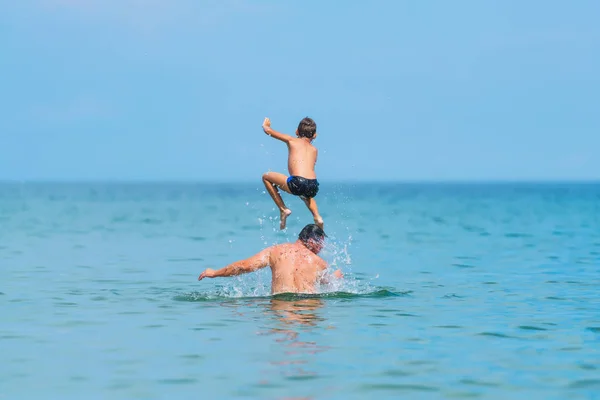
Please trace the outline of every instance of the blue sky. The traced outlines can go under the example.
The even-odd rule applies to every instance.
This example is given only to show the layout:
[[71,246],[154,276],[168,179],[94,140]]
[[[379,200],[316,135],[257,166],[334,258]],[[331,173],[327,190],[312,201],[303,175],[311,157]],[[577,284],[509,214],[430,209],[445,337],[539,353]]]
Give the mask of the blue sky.
[[266,136],[261,129],[263,117],[270,116],[274,128],[292,134],[302,116],[312,116],[318,124],[320,157],[316,172],[321,180],[419,180],[600,179],[600,43],[600,2],[590,1],[361,1],[106,0],[26,0],[1,2],[0,9],[0,179],[33,180],[178,180],[257,181],[265,170],[286,171],[286,146]]

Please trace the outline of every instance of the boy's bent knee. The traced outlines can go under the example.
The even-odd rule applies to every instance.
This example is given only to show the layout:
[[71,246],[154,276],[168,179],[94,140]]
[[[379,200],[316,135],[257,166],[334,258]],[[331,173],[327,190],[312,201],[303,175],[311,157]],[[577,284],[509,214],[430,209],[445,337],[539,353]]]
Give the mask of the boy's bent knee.
[[262,176],[262,180],[265,184],[269,183],[268,184],[274,185],[274,183],[269,174],[270,173],[264,173]]

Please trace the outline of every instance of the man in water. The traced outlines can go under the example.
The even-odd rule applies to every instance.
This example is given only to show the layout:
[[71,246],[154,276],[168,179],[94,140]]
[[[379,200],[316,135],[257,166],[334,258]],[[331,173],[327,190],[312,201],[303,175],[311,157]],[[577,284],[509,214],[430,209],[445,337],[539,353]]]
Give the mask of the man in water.
[[[305,226],[299,234],[298,239],[293,243],[278,244],[267,248],[247,259],[235,262],[219,270],[207,269],[201,273],[198,279],[234,276],[251,272],[270,266],[272,274],[272,294],[285,293],[315,293],[317,283],[328,283],[326,274],[327,262],[317,255],[323,248],[326,235],[322,229],[316,224],[310,224]],[[334,272],[334,276],[338,278],[344,277],[339,269]]]

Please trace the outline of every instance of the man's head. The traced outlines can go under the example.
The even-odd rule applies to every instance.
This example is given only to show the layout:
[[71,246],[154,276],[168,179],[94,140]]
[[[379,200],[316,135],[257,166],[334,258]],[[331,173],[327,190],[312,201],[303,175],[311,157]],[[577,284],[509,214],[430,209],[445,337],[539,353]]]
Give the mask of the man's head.
[[303,137],[313,140],[316,136],[316,125],[315,121],[308,117],[304,117],[300,122],[296,131],[298,137]]
[[327,236],[323,230],[318,225],[314,224],[307,224],[302,230],[299,234],[298,238],[308,249],[317,254],[321,251],[324,246],[324,241]]

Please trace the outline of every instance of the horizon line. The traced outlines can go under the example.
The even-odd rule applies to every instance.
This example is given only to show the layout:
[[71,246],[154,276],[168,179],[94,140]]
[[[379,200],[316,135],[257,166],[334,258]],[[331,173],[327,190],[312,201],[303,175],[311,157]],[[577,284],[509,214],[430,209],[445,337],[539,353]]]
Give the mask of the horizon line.
[[[538,179],[528,178],[501,178],[496,179],[441,179],[437,180],[433,179],[319,179],[319,183],[336,184],[571,184],[575,183],[596,184],[600,184],[600,178],[575,179],[537,178]],[[263,186],[262,181],[250,180],[243,180],[225,179],[221,180],[199,179],[125,179],[96,178],[85,179],[64,178],[62,179],[0,179],[0,184],[88,184],[92,183],[105,184],[245,184],[243,185],[255,183],[259,186]]]

